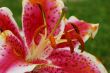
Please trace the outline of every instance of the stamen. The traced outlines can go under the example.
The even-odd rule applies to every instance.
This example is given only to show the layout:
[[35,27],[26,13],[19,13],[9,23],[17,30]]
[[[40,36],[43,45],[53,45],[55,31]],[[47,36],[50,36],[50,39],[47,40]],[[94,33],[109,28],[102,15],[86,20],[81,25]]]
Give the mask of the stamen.
[[67,8],[65,6],[62,10],[62,13],[58,21],[52,31],[49,36],[52,35],[53,35],[53,34],[59,25],[62,19],[65,15],[66,11],[67,13]]
[[74,37],[78,40],[81,45],[81,52],[83,52],[85,48],[85,46],[84,42],[81,37],[77,32]]
[[[71,32],[65,31],[65,35],[64,33],[66,40],[67,38],[67,42],[70,48],[71,53],[75,52],[74,51],[74,46],[73,42],[75,41],[72,41],[71,36]],[[81,37],[78,33],[74,33],[74,38],[78,40],[81,45],[81,52],[83,52],[85,47],[84,44],[84,43]]]
[[80,34],[80,32],[78,26],[72,23],[70,23],[78,34]]
[[70,48],[70,52],[73,53],[74,51],[74,44],[73,44],[71,39],[70,36],[69,32],[66,31],[65,34],[65,36],[67,40],[68,44]]
[[46,25],[44,25],[40,26],[40,27],[36,29],[34,36],[34,40],[35,38],[40,32],[43,28],[46,28]]
[[52,34],[49,38],[49,39],[51,43],[52,48],[56,48],[56,43],[55,39],[53,35]]
[[59,25],[62,19],[67,11],[67,8],[66,7],[62,9],[62,13],[58,21],[55,26],[51,32],[48,37],[51,43],[51,46],[54,48],[56,48],[56,42],[54,37],[53,34]]
[[79,34],[80,34],[80,32],[78,26],[72,23],[71,24],[75,30],[75,32],[76,32],[74,37],[80,42],[81,46],[81,52],[83,52],[85,48],[84,44],[85,46],[84,42]]
[[41,0],[28,0],[32,3],[31,4],[35,5],[36,4],[41,4]]
[[[46,16],[43,9],[39,3],[38,5],[41,11],[44,23],[45,26],[47,26],[46,20]],[[45,38],[47,35],[47,28],[45,28]]]

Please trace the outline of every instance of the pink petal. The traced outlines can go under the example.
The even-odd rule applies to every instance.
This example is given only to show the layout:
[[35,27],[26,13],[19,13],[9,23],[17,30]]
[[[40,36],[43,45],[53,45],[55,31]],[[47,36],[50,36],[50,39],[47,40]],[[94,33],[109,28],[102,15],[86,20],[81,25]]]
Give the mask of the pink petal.
[[[73,16],[71,16],[67,22],[65,27],[65,31],[71,31],[70,33],[71,34],[70,37],[72,40],[74,40],[73,43],[74,44],[74,48],[78,48],[79,44],[78,42],[79,40],[77,42],[75,35],[77,33],[71,24],[73,24],[77,26],[79,32],[78,34],[79,34],[79,36],[83,39],[84,42],[86,42],[91,37],[91,38],[94,38],[98,30],[99,24],[91,24],[91,23],[87,23],[87,22],[78,19],[76,17]],[[58,44],[57,47],[61,48],[61,47],[67,47],[68,46],[68,43],[66,42]],[[62,39],[65,39],[65,37],[64,36],[62,36]],[[71,30],[72,30],[72,31]],[[81,41],[80,41],[81,42]]]
[[[63,68],[61,69],[66,71],[64,72],[71,73],[107,73],[107,72],[103,65],[92,55],[88,53],[84,52],[83,53],[75,52],[72,54],[68,51],[66,50],[57,50],[53,52],[48,59],[50,59],[54,65],[58,66],[59,68]],[[41,73],[45,73],[46,69],[44,72]],[[55,72],[50,72],[53,73]]]
[[36,64],[30,64],[23,61],[15,61],[17,62],[13,62],[15,63],[11,65],[9,69],[8,69],[6,73],[25,73],[33,70],[36,66]]
[[[89,35],[89,37],[94,38],[98,30],[99,24],[94,24],[86,22],[82,20],[80,20],[73,16],[71,16],[68,21],[67,23],[73,23],[74,24],[79,28],[80,34],[83,38],[87,35]],[[72,26],[68,27],[71,28],[69,30],[73,29],[72,28]]]
[[12,65],[18,61],[22,60],[21,61],[23,60],[24,62],[26,55],[26,50],[24,46],[25,45],[22,45],[21,41],[8,30],[5,31],[1,33],[0,34],[0,73],[6,73],[6,72],[10,67]]
[[13,15],[11,11],[9,11],[11,10],[5,7],[1,7],[3,8],[0,8],[0,31],[11,30],[9,31],[13,32],[14,36],[15,34],[21,41],[20,32],[19,34],[19,29],[18,29],[16,21],[13,19]]
[[[31,0],[23,0],[23,28],[26,38],[27,44],[29,45],[31,43],[36,30],[37,29],[41,26],[44,25],[44,24],[40,8],[39,7],[36,3],[36,6],[34,3],[34,5],[29,1]],[[42,7],[42,8],[44,11],[46,17],[47,29],[49,35],[50,33],[54,27],[59,18],[61,14],[61,11],[63,7],[63,5],[62,1],[56,0],[42,0],[40,1],[38,0],[40,3]],[[59,27],[55,32],[54,34],[58,34],[59,33],[61,29],[60,30],[60,25]],[[36,42],[37,44],[39,40],[40,42],[40,38],[39,36],[35,39],[37,40]],[[44,30],[40,31],[43,32],[44,32]]]
[[67,72],[61,68],[50,67],[48,66],[49,67],[39,68],[41,69],[36,69],[36,71],[26,72],[27,73],[69,73]]

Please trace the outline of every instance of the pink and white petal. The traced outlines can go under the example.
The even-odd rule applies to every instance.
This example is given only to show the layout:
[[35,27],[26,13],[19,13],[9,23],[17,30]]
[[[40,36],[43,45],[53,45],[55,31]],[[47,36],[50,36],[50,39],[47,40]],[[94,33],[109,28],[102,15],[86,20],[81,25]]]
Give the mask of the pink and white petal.
[[[36,29],[45,24],[44,23],[44,22],[41,10],[40,9],[38,4],[34,4],[30,2],[32,1],[28,0],[23,0],[23,15],[22,13],[23,17],[22,15],[23,29],[25,34],[26,40],[28,45],[31,44],[33,37],[35,33]],[[62,9],[64,5],[63,5],[62,1],[56,0],[42,0],[40,1],[39,1],[43,10],[45,14],[46,24],[47,22],[47,28],[48,34],[50,33],[56,24],[58,20],[60,17]],[[55,32],[55,34],[58,34],[59,33],[61,29],[60,30],[60,25],[59,27]],[[38,35],[38,39],[36,36],[36,40],[40,39]],[[41,31],[44,32],[44,30]]]
[[24,62],[26,55],[26,50],[24,46],[23,44],[22,46],[22,42],[12,33],[10,32],[12,31],[6,30],[1,33],[0,34],[0,73],[5,73],[10,67],[12,65],[18,61],[22,61],[23,60]]
[[[83,39],[84,37],[84,41],[88,41],[87,40],[89,37],[94,38],[97,33],[99,26],[99,24],[94,24],[88,23],[82,20],[77,19],[75,16],[71,16],[68,20],[67,23],[71,23],[75,24],[78,28],[80,32],[80,34],[82,37]],[[69,27],[72,29],[72,26]],[[86,36],[86,37],[85,38],[85,36]],[[88,36],[88,37],[87,38],[87,36]]]
[[22,19],[22,23],[23,29],[26,39],[27,44],[30,45],[34,36],[36,29],[40,27],[42,24],[43,26],[43,20],[41,12],[39,7],[37,6],[39,5],[32,5],[29,0],[23,0],[23,8]]
[[43,52],[41,58],[44,59],[45,59],[52,53],[53,49],[50,44],[48,45],[47,46]]
[[19,62],[16,62],[12,65],[11,66],[7,71],[6,73],[24,73],[32,71],[36,66],[36,64],[31,64],[21,61],[17,61]]
[[35,71],[29,72],[26,73],[69,73],[67,72],[61,68],[49,67],[50,66],[42,68],[41,68]]
[[102,73],[108,73],[106,69],[100,61],[94,56],[89,53],[85,52],[84,52],[81,54],[85,56],[86,57],[90,57],[88,58],[92,59],[92,61],[96,64],[98,68],[101,72]]
[[53,52],[48,59],[50,59],[54,65],[58,66],[58,67],[63,69],[64,70],[69,73],[107,73],[107,71],[103,65],[102,64],[102,63],[97,60],[96,57],[95,57],[92,55],[86,52],[81,53],[79,52],[74,52],[72,55],[69,51],[65,50],[55,50],[57,51],[53,51]]
[[[58,21],[61,15],[62,11],[62,10],[64,7],[63,1],[61,0],[50,0],[52,1],[48,0],[47,1],[45,6],[45,4],[43,5],[45,14],[46,16],[47,26],[48,34],[50,34],[53,29]],[[54,35],[58,35],[59,33],[60,32],[64,30],[60,28],[64,27],[63,23],[63,19],[59,26],[54,33]]]
[[13,34],[17,36],[20,40],[22,40],[19,32],[19,29],[16,22],[13,17],[13,15],[9,8],[5,7],[1,7],[3,8],[0,8],[0,31],[11,30],[9,31],[13,32]]
[[[74,47],[76,51],[79,46],[80,45],[77,40],[75,40],[75,34],[76,34],[75,30],[71,24],[71,23],[77,26],[78,29],[80,34],[79,34],[84,42],[86,42],[91,37],[91,38],[94,38],[97,33],[99,27],[99,24],[91,24],[81,20],[77,19],[76,17],[72,16],[68,19],[67,23],[66,22],[65,31],[71,31],[70,34],[71,34],[70,38],[74,40],[73,43],[74,43]],[[69,44],[65,42],[64,44],[62,43],[57,46],[61,48],[60,46],[66,47],[65,46],[68,46],[66,44]],[[66,37],[62,36],[63,39]],[[74,36],[74,37],[73,36]],[[64,46],[63,45],[64,45]]]

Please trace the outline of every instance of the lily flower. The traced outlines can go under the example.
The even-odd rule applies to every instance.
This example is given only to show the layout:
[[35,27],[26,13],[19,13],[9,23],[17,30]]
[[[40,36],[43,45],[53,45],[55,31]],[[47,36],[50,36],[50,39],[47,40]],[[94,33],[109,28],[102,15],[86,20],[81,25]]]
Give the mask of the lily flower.
[[[105,68],[99,60],[98,60],[92,55],[84,51],[84,42],[86,42],[89,37],[90,37],[94,38],[98,30],[98,24],[94,24],[94,25],[78,19],[76,17],[72,16],[68,19],[65,18],[65,14],[66,10],[62,1],[60,0],[23,0],[22,24],[23,29],[21,32],[19,29],[15,20],[14,20],[12,12],[6,7],[4,7],[0,8],[0,73],[107,73],[106,69]],[[77,48],[81,45],[81,49]]]

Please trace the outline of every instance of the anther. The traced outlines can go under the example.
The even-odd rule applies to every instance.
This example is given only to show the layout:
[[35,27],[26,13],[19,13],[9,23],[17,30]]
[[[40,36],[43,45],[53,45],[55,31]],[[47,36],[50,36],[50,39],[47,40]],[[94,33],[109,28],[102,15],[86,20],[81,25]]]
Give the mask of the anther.
[[28,0],[32,3],[30,4],[36,5],[37,4],[41,4],[41,1],[39,0]]
[[51,43],[52,48],[56,48],[56,43],[55,39],[53,35],[51,35],[50,34],[49,39]]
[[[46,16],[44,11],[41,5],[39,3],[38,5],[41,11],[43,19],[44,25],[47,26],[46,20]],[[45,38],[47,35],[47,29],[45,27]]]
[[85,48],[85,46],[84,42],[81,37],[80,35],[80,31],[77,25],[76,25],[72,23],[71,24],[73,27],[75,31],[75,36],[74,37],[80,42],[81,46],[81,52],[83,52]]
[[68,7],[65,7],[61,10],[66,13],[68,12]]
[[0,28],[0,33],[4,31],[2,30],[4,29]]
[[72,23],[70,23],[76,32],[76,33],[80,34],[80,30],[79,30],[78,26]]

